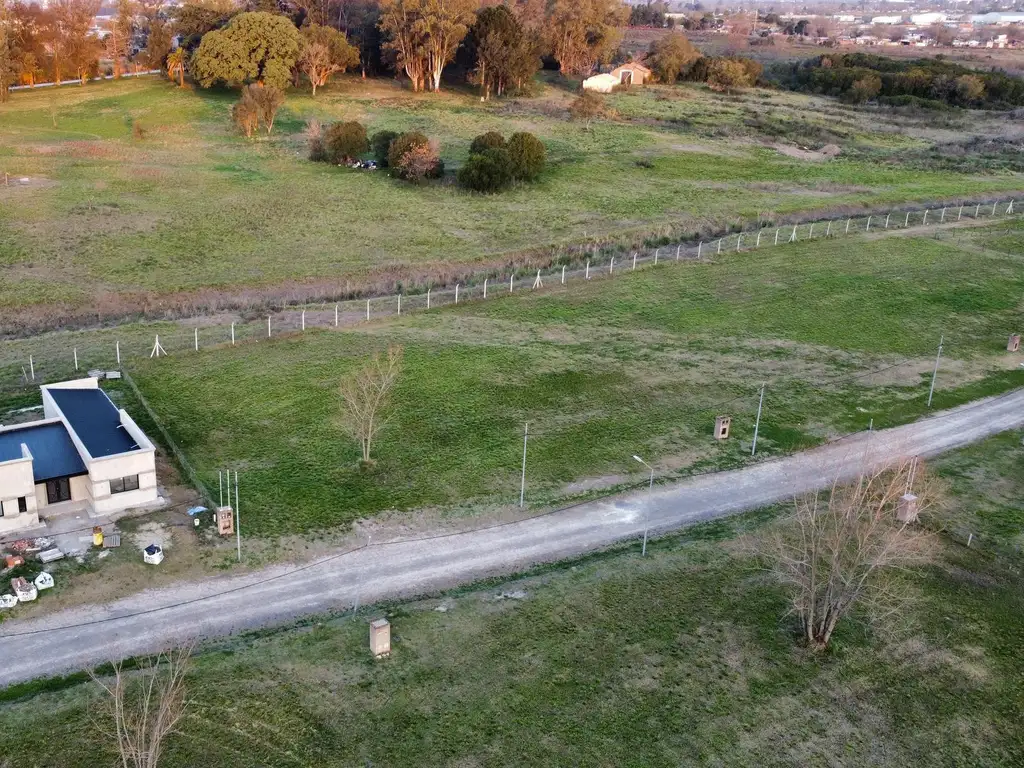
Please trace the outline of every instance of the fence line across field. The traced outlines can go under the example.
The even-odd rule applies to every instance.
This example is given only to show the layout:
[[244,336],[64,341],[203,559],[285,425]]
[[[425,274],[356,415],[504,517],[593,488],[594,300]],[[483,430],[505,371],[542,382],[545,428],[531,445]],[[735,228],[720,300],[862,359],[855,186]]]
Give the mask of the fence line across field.
[[[798,223],[729,234],[713,240],[632,250],[617,260],[614,252],[604,261],[599,247],[594,247],[582,265],[557,264],[549,268],[526,270],[442,288],[429,287],[423,292],[329,302],[312,303],[225,324],[185,326],[179,323],[163,323],[145,340],[136,332],[129,338],[110,338],[104,343],[86,340],[62,351],[57,360],[31,351],[23,360],[0,359],[0,371],[13,368],[14,387],[95,369],[120,368],[125,360],[195,353],[211,347],[223,347],[316,329],[338,328],[390,317],[551,287],[609,278],[644,267],[683,262],[708,262],[720,253],[753,252],[763,248],[816,239],[827,239],[858,233],[921,226],[939,226],[966,218],[977,220],[1016,215],[1014,200],[966,205]],[[73,332],[84,336],[91,331]]]

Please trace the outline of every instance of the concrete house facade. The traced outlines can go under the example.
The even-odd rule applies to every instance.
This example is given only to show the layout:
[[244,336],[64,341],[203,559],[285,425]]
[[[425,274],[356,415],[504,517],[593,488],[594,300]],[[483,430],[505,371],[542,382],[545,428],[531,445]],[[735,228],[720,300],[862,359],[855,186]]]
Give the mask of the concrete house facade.
[[0,427],[0,534],[37,527],[41,516],[85,508],[91,515],[105,515],[158,502],[154,446],[125,410],[119,409],[99,387],[95,377],[42,386],[44,419],[30,423]]

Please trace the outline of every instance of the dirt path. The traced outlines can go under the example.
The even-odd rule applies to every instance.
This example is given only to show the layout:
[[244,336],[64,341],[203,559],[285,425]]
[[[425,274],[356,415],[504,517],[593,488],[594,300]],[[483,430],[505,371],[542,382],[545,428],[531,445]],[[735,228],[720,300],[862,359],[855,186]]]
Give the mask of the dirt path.
[[830,484],[838,476],[849,475],[865,464],[907,455],[929,455],[956,448],[998,432],[1024,426],[1024,389],[950,410],[912,424],[873,433],[865,433],[807,452],[770,461],[736,471],[711,474],[656,490],[653,494],[635,493],[582,504],[547,515],[466,532],[429,535],[390,541],[374,541],[302,566],[278,566],[244,576],[183,583],[175,587],[150,590],[107,605],[83,607],[32,620],[12,620],[0,625],[0,685],[81,668],[117,657],[149,652],[192,637],[212,637],[361,603],[419,595],[455,585],[593,551],[622,540],[640,536],[648,523],[652,532],[667,531],[701,521],[771,504]]

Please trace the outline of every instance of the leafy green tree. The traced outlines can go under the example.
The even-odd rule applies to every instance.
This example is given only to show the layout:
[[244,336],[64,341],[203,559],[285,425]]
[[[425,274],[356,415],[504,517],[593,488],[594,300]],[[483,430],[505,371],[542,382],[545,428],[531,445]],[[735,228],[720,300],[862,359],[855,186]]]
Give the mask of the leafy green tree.
[[310,24],[301,29],[301,49],[298,61],[298,68],[309,78],[314,96],[317,88],[325,85],[333,74],[344,71],[359,64],[360,56],[358,49],[351,45],[343,33],[331,27]]
[[479,153],[472,154],[458,173],[458,180],[461,185],[472,190],[485,193],[494,193],[508,186],[513,179],[513,164],[508,150],[501,147],[487,149]]
[[962,104],[966,106],[970,106],[976,103],[983,101],[986,91],[985,83],[976,75],[965,74],[956,78],[955,83],[955,95],[957,100]]
[[731,92],[740,88],[746,87],[752,84],[746,69],[740,62],[731,59],[720,58],[712,60],[708,68],[707,83],[714,90],[726,92]]
[[330,161],[334,163],[345,163],[350,162],[369,150],[369,145],[366,128],[359,122],[352,121],[350,122],[336,122],[329,126],[325,133],[324,142]]
[[476,154],[481,153],[489,149],[505,147],[505,140],[501,133],[494,131],[489,131],[474,138],[469,149],[470,154]]
[[146,19],[146,48],[140,55],[147,68],[152,70],[165,68],[165,64],[171,49],[171,32],[169,24],[156,13]]
[[176,75],[179,82],[179,87],[184,88],[184,77],[186,66],[186,54],[184,48],[178,47],[166,57],[166,67],[168,75],[172,80]]
[[650,54],[646,62],[660,81],[667,84],[675,83],[680,74],[700,58],[700,54],[683,33],[679,32],[673,32],[656,40],[650,46]]
[[499,96],[503,95],[511,84],[521,88],[525,81],[533,77],[541,63],[538,48],[527,34],[516,15],[505,4],[481,9],[470,32],[468,45],[476,59],[475,75],[480,84],[483,98],[488,100],[492,92]]
[[16,83],[18,68],[15,61],[14,43],[11,23],[5,0],[0,0],[0,102],[6,102],[9,97],[9,88]]
[[370,139],[370,145],[376,161],[380,167],[387,167],[389,163],[389,154],[392,143],[399,135],[397,132],[385,130],[375,133]]
[[629,7],[619,0],[552,0],[547,19],[547,27],[552,50],[563,74],[582,76],[590,73],[597,64],[609,62],[617,50],[622,37],[621,27],[628,21]]
[[230,3],[213,3],[201,1],[199,2],[188,2],[174,9],[174,32],[179,38],[179,44],[189,54],[195,51],[205,33],[225,27],[233,16],[239,13],[239,9]]
[[507,142],[506,147],[511,163],[511,171],[513,179],[527,181],[534,181],[544,169],[546,164],[546,147],[537,137],[530,133],[521,132],[513,134]]
[[233,86],[253,82],[280,88],[288,87],[292,68],[297,60],[300,48],[300,35],[292,22],[286,17],[264,12],[246,12],[233,17],[225,28],[205,33],[192,59],[193,75],[201,86],[208,88],[219,82]]

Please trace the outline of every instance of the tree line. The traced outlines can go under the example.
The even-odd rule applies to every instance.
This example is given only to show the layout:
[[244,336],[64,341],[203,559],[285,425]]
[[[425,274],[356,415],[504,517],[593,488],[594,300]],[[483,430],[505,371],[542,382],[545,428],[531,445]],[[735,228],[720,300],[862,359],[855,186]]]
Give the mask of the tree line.
[[988,71],[976,70],[936,58],[905,61],[865,53],[829,54],[776,68],[773,79],[792,90],[819,93],[858,103],[874,100],[895,105],[948,106],[993,109],[1024,106],[1024,80],[995,69]]
[[0,0],[0,85],[33,84],[49,78],[58,82],[71,75],[83,81],[98,73],[102,61],[116,77],[131,67],[164,68],[183,85],[186,74],[204,88],[218,84],[238,87],[254,82],[284,87],[307,81],[314,92],[336,73],[358,68],[364,76],[392,71],[407,76],[414,91],[440,91],[445,68],[456,64],[480,90],[485,99],[523,88],[542,65],[556,66],[564,75],[582,77],[601,64],[609,63],[617,52],[630,10],[621,0],[507,0],[502,4],[473,0],[211,0],[191,0],[180,6],[166,7],[161,0],[118,0],[116,17],[99,33],[93,25],[102,0],[52,0],[44,7],[28,0]]

